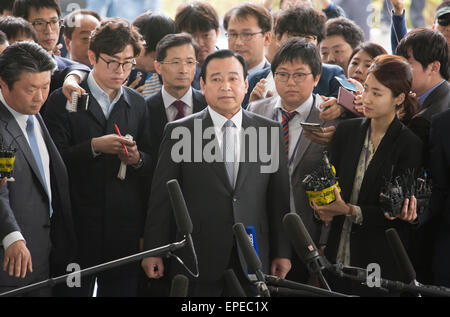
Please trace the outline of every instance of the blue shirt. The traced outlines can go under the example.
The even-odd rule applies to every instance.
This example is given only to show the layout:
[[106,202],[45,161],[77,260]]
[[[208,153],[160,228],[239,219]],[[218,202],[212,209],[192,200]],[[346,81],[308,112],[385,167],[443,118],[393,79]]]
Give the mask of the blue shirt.
[[90,72],[88,77],[87,82],[92,95],[96,100],[100,106],[104,114],[106,119],[108,120],[109,116],[115,105],[119,100],[123,94],[123,88],[120,86],[120,90],[114,100],[111,103],[109,95],[104,92],[100,87],[95,80],[93,76],[93,72]]
[[442,81],[430,89],[422,95],[418,97],[418,100],[421,105],[422,105],[428,96],[437,88],[446,81],[444,80],[442,80]]

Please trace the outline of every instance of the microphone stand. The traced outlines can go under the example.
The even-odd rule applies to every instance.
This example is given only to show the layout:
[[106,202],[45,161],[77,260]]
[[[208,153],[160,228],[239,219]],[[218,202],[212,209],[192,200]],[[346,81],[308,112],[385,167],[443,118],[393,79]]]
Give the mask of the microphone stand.
[[84,276],[107,270],[137,261],[147,257],[157,256],[165,254],[169,257],[172,256],[172,252],[184,247],[187,243],[186,238],[181,241],[170,244],[150,250],[145,251],[140,253],[122,258],[98,265],[78,271],[54,278],[52,278],[33,284],[0,294],[0,297],[12,297],[45,287],[52,287],[67,280],[67,279],[79,274]]

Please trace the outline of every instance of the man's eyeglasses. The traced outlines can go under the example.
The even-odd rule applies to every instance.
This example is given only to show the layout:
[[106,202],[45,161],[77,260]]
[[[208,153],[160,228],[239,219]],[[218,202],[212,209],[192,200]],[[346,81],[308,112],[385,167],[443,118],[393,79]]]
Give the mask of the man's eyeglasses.
[[60,28],[62,24],[62,21],[60,20],[55,20],[57,19],[46,22],[48,21],[46,21],[41,20],[32,22],[31,24],[32,24],[36,31],[41,32],[45,31],[48,27],[49,24],[52,30],[56,30]]
[[186,65],[186,66],[191,68],[196,66],[198,62],[196,61],[190,60],[188,61],[159,61],[160,64],[166,64],[170,66],[178,68],[179,67]]
[[311,73],[297,73],[291,74],[284,72],[275,72],[275,75],[277,79],[281,82],[288,82],[291,76],[292,76],[293,79],[295,83],[299,83],[304,82],[307,76],[313,74]]
[[122,63],[115,61],[108,61],[103,58],[100,55],[99,57],[107,64],[107,68],[110,70],[116,71],[122,66],[123,71],[129,71],[133,69],[136,64],[136,62],[135,61]]
[[317,40],[317,36],[313,35],[302,34],[298,33],[292,33],[288,32],[288,36],[291,37],[298,37],[305,38],[307,41],[312,42]]
[[225,33],[226,37],[231,40],[234,41],[236,41],[238,37],[243,41],[250,41],[255,35],[260,34],[264,34],[264,32],[260,31],[261,32],[249,33],[246,32],[242,33]]

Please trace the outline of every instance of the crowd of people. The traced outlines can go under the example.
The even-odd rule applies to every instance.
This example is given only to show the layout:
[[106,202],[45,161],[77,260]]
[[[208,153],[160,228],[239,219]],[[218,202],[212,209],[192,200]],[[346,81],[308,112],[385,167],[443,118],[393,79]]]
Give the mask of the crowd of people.
[[[189,247],[175,252],[184,262],[183,266],[175,257],[146,257],[141,261],[83,277],[76,288],[64,284],[32,290],[22,296],[92,296],[95,284],[97,297],[139,296],[168,296],[173,277],[195,267],[198,259],[199,277],[190,277],[189,296],[234,296],[234,291],[225,281],[224,272],[232,268],[247,295],[256,295],[258,290],[248,277],[248,267],[233,236],[233,224],[242,223],[250,233],[265,273],[300,283],[320,286],[320,282],[292,247],[283,226],[284,215],[297,212],[316,245],[332,263],[365,268],[372,263],[380,264],[382,277],[407,283],[391,252],[385,233],[388,228],[396,228],[422,283],[450,287],[450,145],[445,135],[450,128],[450,90],[449,77],[450,1],[443,1],[436,9],[432,28],[420,27],[407,32],[405,0],[391,0],[391,48],[365,40],[363,27],[347,17],[344,7],[328,0],[320,1],[321,10],[311,1],[281,1],[279,11],[271,1],[241,3],[227,11],[222,20],[212,4],[202,1],[185,2],[178,7],[174,19],[161,12],[146,11],[132,21],[120,17],[106,18],[94,10],[81,8],[63,17],[59,0],[13,0],[0,2],[0,152],[13,151],[15,155],[13,174],[2,178],[0,189],[0,293],[66,274],[68,265],[75,262],[83,269],[182,240],[176,224],[166,183],[174,178],[179,181],[193,225],[192,237],[197,257]],[[424,171],[432,186],[431,196],[420,200],[413,194],[401,198],[399,213],[391,213],[379,200],[387,181],[411,171]],[[307,196],[304,178],[321,168],[326,151],[340,184],[333,189],[335,200],[322,206]],[[351,295],[382,296],[387,293],[327,275],[332,290]],[[218,49],[217,42],[223,25],[229,49]],[[345,93],[351,104],[341,98]],[[65,46],[68,56],[61,56]]]

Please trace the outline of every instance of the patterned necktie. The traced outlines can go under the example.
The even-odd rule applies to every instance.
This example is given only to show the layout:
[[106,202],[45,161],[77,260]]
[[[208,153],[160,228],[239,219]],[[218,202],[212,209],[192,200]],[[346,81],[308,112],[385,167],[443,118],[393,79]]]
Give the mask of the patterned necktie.
[[223,136],[223,159],[229,180],[232,188],[234,188],[235,160],[235,140],[233,130],[232,128],[236,125],[230,120],[225,122],[222,128]]
[[[41,157],[34,130],[34,116],[30,115],[27,120],[26,130],[29,142],[30,147],[32,151],[36,164],[38,168],[44,184],[47,194],[48,195],[48,191],[46,179],[43,165]],[[50,218],[52,215],[52,207],[50,202]]]
[[172,107],[173,105],[177,110],[177,114],[174,120],[178,120],[179,119],[184,118],[185,114],[184,113],[184,108],[185,104],[184,102],[180,100],[176,100],[176,101],[172,103]]
[[283,110],[281,110],[282,116],[282,126],[285,143],[285,145],[287,156],[288,162],[289,160],[289,122],[294,118],[297,113],[296,111],[289,113],[291,112],[286,112]]

